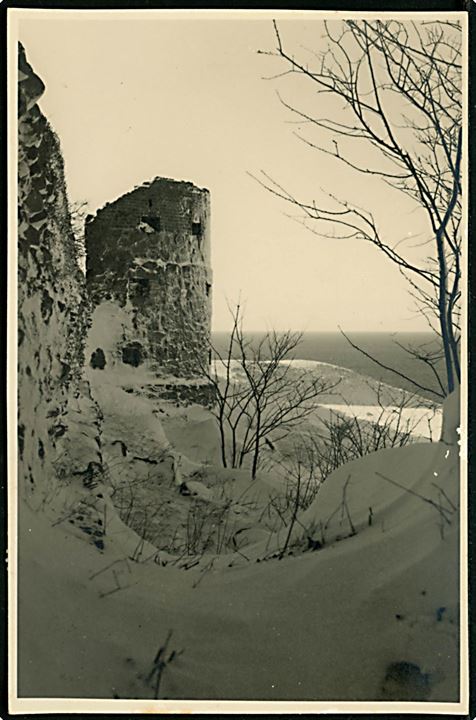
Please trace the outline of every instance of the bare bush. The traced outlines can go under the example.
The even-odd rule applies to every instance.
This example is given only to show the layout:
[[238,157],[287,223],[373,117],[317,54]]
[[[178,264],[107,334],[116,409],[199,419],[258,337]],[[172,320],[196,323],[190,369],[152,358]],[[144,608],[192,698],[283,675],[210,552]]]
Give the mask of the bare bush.
[[345,416],[332,412],[329,419],[322,420],[324,432],[314,435],[309,435],[302,441],[307,449],[307,456],[312,458],[313,467],[317,468],[320,482],[324,482],[331,472],[351,461],[386,448],[403,447],[413,441],[413,434],[418,424],[418,420],[405,419],[405,410],[412,406],[413,396],[405,395],[392,407],[382,403],[379,387],[378,394],[378,402],[380,409],[378,416],[372,420],[362,420],[355,415]]
[[173,632],[172,630],[169,630],[164,644],[159,647],[152,663],[152,666],[145,679],[145,683],[153,687],[154,693],[154,699],[158,699],[160,696],[160,687],[164,672],[169,667],[171,663],[183,654],[184,650],[173,650],[167,654],[168,648]]
[[301,334],[288,331],[283,333],[269,332],[255,345],[243,333],[241,310],[239,304],[233,313],[233,324],[226,354],[222,355],[212,345],[211,350],[213,362],[211,366],[203,367],[203,373],[215,388],[216,404],[213,411],[217,420],[221,442],[221,459],[224,467],[242,467],[247,456],[251,459],[251,477],[255,480],[260,458],[260,451],[265,443],[270,445],[284,437],[315,410],[317,398],[332,391],[338,383],[326,382],[306,371],[298,371],[292,367],[292,353],[301,341]]

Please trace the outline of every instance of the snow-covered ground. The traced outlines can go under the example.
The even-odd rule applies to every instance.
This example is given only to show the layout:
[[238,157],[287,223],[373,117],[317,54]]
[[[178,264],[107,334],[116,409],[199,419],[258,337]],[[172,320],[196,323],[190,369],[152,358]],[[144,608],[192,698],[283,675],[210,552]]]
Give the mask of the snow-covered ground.
[[[350,537],[348,522],[336,515],[333,527],[329,527],[329,544],[320,550],[257,563],[240,560],[240,566],[184,570],[152,563],[136,563],[125,557],[112,539],[101,554],[60,527],[51,528],[43,518],[23,508],[20,580],[20,695],[31,697],[149,698],[147,709],[156,711],[167,707],[154,699],[154,683],[146,680],[158,649],[173,630],[169,649],[184,652],[164,669],[160,697],[169,699],[290,700],[457,701],[458,692],[458,523],[454,520],[441,531],[441,519],[433,507],[410,492],[429,493],[437,471],[439,482],[455,503],[457,496],[455,453],[435,444],[381,452],[337,473],[320,500],[320,517],[330,516],[339,503],[348,472],[353,484],[349,507],[357,533]],[[377,477],[377,471],[406,485],[406,492]],[[373,507],[373,524],[368,524],[368,507]],[[318,519],[317,504],[307,515]],[[58,613],[58,596],[62,601],[63,613]],[[254,545],[254,555],[260,555],[260,548]]]
[[[327,701],[330,710],[337,701],[416,701],[422,703],[457,701],[459,689],[458,588],[459,522],[458,447],[441,443],[419,443],[403,448],[384,450],[341,467],[329,477],[311,505],[287,526],[270,524],[263,515],[280,491],[280,480],[264,472],[252,483],[246,471],[220,468],[216,424],[206,409],[197,407],[179,408],[124,391],[121,373],[88,370],[92,393],[103,411],[103,453],[113,484],[138,480],[150,483],[143,502],[168,508],[157,536],[161,542],[179,525],[186,528],[197,496],[180,494],[173,463],[160,467],[165,452],[179,459],[179,477],[196,489],[204,509],[228,492],[235,529],[241,530],[239,549],[218,555],[213,548],[195,557],[177,558],[175,552],[146,543],[133,548],[135,541],[122,524],[113,524],[101,552],[72,534],[66,522],[52,526],[44,517],[21,505],[20,563],[19,688],[23,697],[109,698],[118,709],[122,699],[138,698],[147,701],[147,711],[191,709],[190,700],[294,701],[287,711],[299,712],[299,701]],[[153,659],[171,631],[168,651],[181,651],[163,669],[157,701]],[[176,706],[164,705],[164,699],[181,701]],[[58,613],[57,597],[61,597],[64,613]],[[119,442],[127,444],[125,457]],[[226,706],[213,706],[226,713]]]
[[[19,563],[19,695],[24,698],[102,698],[101,710],[191,711],[194,701],[214,701],[200,711],[229,712],[228,701],[244,701],[239,710],[260,711],[259,701],[289,702],[278,707],[288,712],[315,711],[314,700],[332,712],[338,701],[391,703],[380,707],[391,711],[393,701],[405,701],[414,710],[430,710],[436,702],[457,703],[459,695],[459,462],[457,402],[448,403],[443,442],[416,442],[405,447],[385,449],[339,467],[327,477],[308,506],[295,512],[286,468],[269,462],[252,482],[248,468],[222,468],[217,422],[208,409],[159,401],[143,391],[156,380],[148,367],[126,368],[109,353],[104,332],[101,343],[110,362],[104,370],[86,369],[92,395],[102,412],[101,450],[105,476],[96,491],[105,496],[103,548],[90,544],[66,521],[60,523],[20,502]],[[306,431],[313,431],[333,412],[356,415],[364,421],[375,418],[375,391],[381,403],[395,397],[395,389],[372,388],[365,379],[330,365],[327,372],[343,378],[338,397],[328,397],[307,422]],[[120,317],[108,330],[111,347],[121,331]],[[413,418],[432,409],[413,398]],[[164,667],[153,663],[169,637]],[[133,698],[145,703],[139,707],[122,704]],[[71,708],[81,712],[81,700],[71,700]],[[98,347],[100,337],[90,338],[89,349]]]
[[324,407],[341,415],[369,422],[388,424],[394,428],[404,432],[408,432],[416,439],[438,440],[442,429],[442,412],[440,408],[419,407],[403,408],[391,405],[384,408],[378,405],[348,405],[344,403],[337,404],[325,403]]

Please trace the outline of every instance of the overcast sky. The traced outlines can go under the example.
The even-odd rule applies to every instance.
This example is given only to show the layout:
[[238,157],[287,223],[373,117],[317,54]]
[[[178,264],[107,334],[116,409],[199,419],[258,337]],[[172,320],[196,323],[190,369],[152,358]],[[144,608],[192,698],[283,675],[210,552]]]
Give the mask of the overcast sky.
[[[417,239],[422,231],[421,218],[401,196],[377,181],[344,168],[335,160],[305,146],[293,134],[295,130],[307,130],[280,103],[276,92],[319,115],[322,101],[295,75],[276,80],[262,79],[284,69],[278,60],[256,52],[275,48],[271,15],[242,19],[153,15],[134,20],[130,14],[101,16],[89,11],[80,15],[68,11],[59,18],[27,15],[19,19],[19,37],[25,46],[28,59],[47,87],[39,105],[59,135],[65,160],[69,195],[72,200],[87,200],[91,212],[156,175],[187,180],[210,189],[212,205],[212,262],[214,274],[214,330],[229,327],[227,304],[241,296],[246,302],[246,329],[255,330],[264,328],[335,331],[339,325],[348,330],[426,330],[425,322],[414,313],[405,282],[397,270],[371,246],[358,241],[330,240],[318,238],[284,213],[297,213],[260,187],[249,175],[263,170],[296,195],[310,201],[324,189],[372,209],[388,242]],[[323,20],[315,15],[279,21],[283,40],[289,47],[305,46],[318,49],[322,44]]]

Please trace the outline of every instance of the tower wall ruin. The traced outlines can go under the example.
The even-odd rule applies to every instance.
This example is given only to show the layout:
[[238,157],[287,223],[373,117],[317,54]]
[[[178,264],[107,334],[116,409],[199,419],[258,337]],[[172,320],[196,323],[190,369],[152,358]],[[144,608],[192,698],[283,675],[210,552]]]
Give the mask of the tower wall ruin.
[[210,198],[208,190],[198,188],[191,183],[156,177],[106,206],[86,221],[87,285],[95,308],[112,304],[119,308],[123,319],[121,336],[116,338],[112,347],[96,349],[104,353],[91,360],[100,363],[126,364],[136,367],[144,363],[157,374],[189,379],[199,377],[203,368],[208,362],[211,314],[210,217]]

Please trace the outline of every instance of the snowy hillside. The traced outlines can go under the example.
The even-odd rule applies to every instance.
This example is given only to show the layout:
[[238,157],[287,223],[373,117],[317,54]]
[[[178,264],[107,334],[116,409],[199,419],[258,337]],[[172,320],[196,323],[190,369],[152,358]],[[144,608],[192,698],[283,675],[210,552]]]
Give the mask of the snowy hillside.
[[[191,568],[169,553],[124,545],[120,526],[106,530],[105,548],[100,552],[72,535],[66,522],[52,527],[45,517],[22,506],[20,588],[20,694],[24,696],[155,698],[154,680],[148,678],[156,652],[173,630],[168,650],[184,650],[165,667],[160,684],[160,698],[276,700],[293,698],[297,700],[395,700],[456,701],[458,697],[458,446],[441,442],[415,444],[405,448],[384,450],[338,469],[324,484],[312,505],[294,523],[285,556],[279,559],[290,528],[268,533],[261,541],[248,529],[250,541],[233,554],[206,554]],[[140,448],[151,459],[158,448],[173,446],[175,431],[183,449],[184,443],[171,410],[160,413],[165,422],[158,421],[154,403],[100,383],[91,388],[104,413],[104,447],[109,448],[113,428],[132,440],[131,454]],[[195,498],[180,495],[177,488],[164,499],[176,521]],[[204,411],[190,408],[188,425],[192,457],[194,428],[205,438]],[[260,508],[266,506],[272,480],[262,475],[257,486],[249,488]],[[173,478],[154,475],[158,497]],[[244,480],[235,472],[236,496],[243,496]],[[61,596],[66,613],[59,617],[54,600]],[[189,475],[200,454],[183,471]],[[135,460],[128,464],[129,473],[142,462]]]

